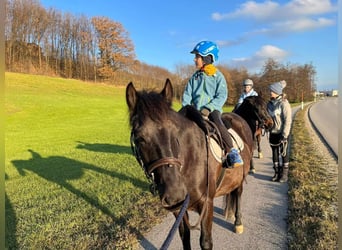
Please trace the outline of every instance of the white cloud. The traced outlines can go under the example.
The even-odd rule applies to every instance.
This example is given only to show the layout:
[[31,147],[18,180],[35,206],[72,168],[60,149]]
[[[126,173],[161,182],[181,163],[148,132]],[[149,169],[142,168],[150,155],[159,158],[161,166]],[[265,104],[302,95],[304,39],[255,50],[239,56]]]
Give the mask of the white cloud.
[[238,68],[243,67],[252,72],[253,71],[260,70],[261,68],[267,60],[271,58],[279,62],[283,62],[288,56],[289,54],[288,52],[277,47],[272,45],[263,45],[255,54],[250,56],[251,57],[238,58],[234,58],[229,64],[230,66]]
[[268,16],[273,16],[275,12],[279,9],[279,4],[271,1],[267,1],[263,3],[257,3],[253,1],[249,1],[243,4],[242,4],[240,8],[235,11],[236,12],[222,14],[218,13],[213,13],[212,16],[213,19],[219,21],[224,19],[237,18],[243,17],[244,18],[263,19],[267,19],[270,17]]
[[247,37],[240,37],[234,40],[219,40],[215,41],[219,47],[229,47],[237,45],[239,45],[245,42],[246,38]]
[[289,33],[295,33],[308,31],[335,25],[335,21],[330,19],[324,18],[313,19],[307,18],[300,18],[302,19],[289,20],[281,22],[275,22],[270,26],[266,28],[264,27],[260,29],[257,29],[246,34],[246,36],[256,35],[261,34],[273,36],[274,35],[281,35],[281,36],[285,35]]
[[337,11],[337,7],[332,4],[330,0],[292,0],[286,4],[282,5],[272,1],[265,1],[261,3],[258,3],[254,1],[248,1],[240,6],[241,7],[230,13],[212,13],[212,19],[218,21],[226,19],[238,19],[236,18],[252,19],[256,21],[261,25],[267,26],[252,32],[250,33],[259,34],[265,34],[299,32],[335,25],[335,20],[324,17],[317,17],[317,16],[335,12]]
[[285,20],[289,18],[303,18],[303,16],[319,15],[333,12],[337,12],[337,6],[332,5],[331,0],[293,0],[288,3],[284,5],[279,5],[278,3],[271,1],[265,1],[262,3],[258,3],[254,1],[248,1],[239,8],[233,12],[229,13],[224,13],[222,14],[217,12],[212,14],[212,19],[218,21],[226,19],[239,18],[247,18],[254,19],[260,21],[264,21]]
[[269,45],[264,45],[260,50],[256,52],[254,57],[257,58],[263,59],[272,58],[277,60],[280,59],[284,59],[288,54],[289,53],[275,46]]
[[329,19],[324,18],[312,19],[306,18],[302,18],[300,19],[292,20],[276,23],[273,26],[273,30],[277,29],[282,31],[283,32],[287,31],[288,32],[297,32],[302,31],[311,30],[328,26],[334,25],[335,23],[334,21]]
[[337,11],[336,7],[335,7],[331,4],[330,0],[294,0],[289,2],[289,3],[285,5],[284,10],[289,12],[295,15],[301,16],[304,15],[315,15],[327,13],[335,11]]

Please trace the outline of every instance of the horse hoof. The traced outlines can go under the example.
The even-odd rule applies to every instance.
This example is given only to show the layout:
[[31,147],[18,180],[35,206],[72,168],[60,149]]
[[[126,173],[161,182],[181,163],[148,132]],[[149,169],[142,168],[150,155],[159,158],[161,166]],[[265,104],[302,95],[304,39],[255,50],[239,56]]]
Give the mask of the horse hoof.
[[243,225],[238,225],[240,226],[235,226],[235,233],[240,234],[244,233],[243,232]]
[[249,174],[254,174],[255,172],[255,168],[251,169],[250,168]]
[[259,159],[262,159],[263,158],[263,154],[261,153],[259,153],[258,156]]

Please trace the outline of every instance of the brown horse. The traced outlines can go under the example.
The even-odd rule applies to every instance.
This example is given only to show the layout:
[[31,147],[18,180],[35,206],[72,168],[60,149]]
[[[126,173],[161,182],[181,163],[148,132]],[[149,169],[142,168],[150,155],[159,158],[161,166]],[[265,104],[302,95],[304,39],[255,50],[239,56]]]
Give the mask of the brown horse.
[[[267,110],[267,105],[265,100],[260,96],[249,96],[244,99],[243,103],[232,111],[237,114],[243,118],[248,124],[252,132],[254,143],[257,148],[258,152],[258,157],[262,159],[262,153],[260,145],[262,135],[262,131],[270,129],[273,125],[273,121]],[[255,170],[253,158],[251,162],[250,172],[254,174]]]
[[[148,178],[152,181],[158,192],[163,207],[177,216],[186,198],[190,197],[188,209],[196,212],[200,215],[198,223],[201,229],[200,243],[201,249],[213,249],[212,237],[213,209],[214,197],[225,196],[226,200],[224,211],[226,218],[234,216],[235,233],[243,233],[243,228],[241,210],[241,198],[244,180],[248,173],[252,157],[253,141],[251,131],[245,120],[236,114],[232,113],[224,113],[222,117],[223,121],[229,121],[234,129],[242,139],[244,146],[241,153],[244,162],[244,166],[231,169],[222,168],[222,163],[216,158],[210,149],[208,136],[198,124],[204,121],[199,120],[195,122],[197,118],[202,119],[198,111],[194,111],[186,116],[175,111],[171,108],[173,93],[171,82],[167,79],[163,90],[159,93],[152,91],[137,91],[131,81],[126,88],[126,100],[129,110],[131,130],[131,140],[133,152]],[[190,229],[194,228],[189,223],[189,215],[186,211],[178,228],[184,249],[191,249],[190,240]]]

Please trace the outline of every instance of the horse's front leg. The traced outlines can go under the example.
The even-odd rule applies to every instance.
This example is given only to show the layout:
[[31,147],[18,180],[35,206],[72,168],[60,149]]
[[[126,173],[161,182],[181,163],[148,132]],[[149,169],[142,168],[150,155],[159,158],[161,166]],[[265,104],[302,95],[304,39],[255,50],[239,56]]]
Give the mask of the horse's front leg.
[[261,144],[260,146],[261,142],[261,131],[257,136],[257,143],[258,153],[258,157],[259,159],[263,158],[263,154],[261,148]]
[[203,208],[201,208],[206,210],[203,217],[201,221],[201,230],[200,243],[201,249],[210,250],[213,248],[212,236],[212,232],[213,212],[213,201],[207,201],[206,203],[205,201]]
[[[186,221],[189,221],[189,216],[187,211],[186,211],[181,222],[179,226],[179,234],[182,241],[183,249],[185,250],[189,250],[191,249],[190,234],[190,230]],[[174,214],[177,219],[178,214],[179,213],[174,213]]]

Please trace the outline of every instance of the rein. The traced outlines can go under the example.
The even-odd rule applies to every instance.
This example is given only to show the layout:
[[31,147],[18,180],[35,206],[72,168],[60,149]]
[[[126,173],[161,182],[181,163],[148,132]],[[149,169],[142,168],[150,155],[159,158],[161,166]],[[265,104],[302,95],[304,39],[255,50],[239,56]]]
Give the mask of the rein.
[[183,218],[184,214],[186,211],[189,204],[189,199],[190,201],[189,193],[188,195],[187,193],[186,198],[180,211],[175,222],[172,227],[168,235],[160,249],[162,250],[167,249],[168,249],[169,246],[177,229],[178,228],[182,218]]
[[[153,195],[156,195],[157,191],[157,186],[155,182],[154,177],[153,171],[158,168],[165,165],[170,166],[174,166],[172,165],[178,166],[181,170],[182,166],[181,162],[178,158],[172,157],[166,157],[151,161],[147,164],[144,163],[141,156],[139,152],[139,147],[135,143],[134,131],[131,131],[130,143],[133,154],[144,172],[147,178],[151,183],[150,190]],[[167,249],[173,237],[174,232],[179,225],[180,221],[183,217],[185,212],[187,209],[190,198],[188,193],[186,198],[182,205],[181,210],[173,226],[161,248],[162,249]],[[198,227],[203,218],[204,214],[207,209],[207,206],[204,206],[199,217],[197,222],[191,226],[189,220],[185,218],[185,222],[191,230],[195,229],[199,229]],[[207,184],[208,182],[207,189],[207,194],[205,198],[208,201],[209,193],[209,161],[208,163],[209,155],[209,138],[210,137],[206,136],[207,156]],[[221,142],[222,144],[222,138],[219,138]]]
[[[153,195],[157,195],[157,185],[155,182],[153,171],[158,168],[166,165],[170,166],[174,165],[179,167],[180,169],[182,168],[182,164],[180,160],[174,157],[166,157],[152,161],[147,164],[144,163],[141,156],[139,152],[139,149],[135,142],[134,132],[132,130],[130,139],[131,147],[133,154],[141,167],[143,170],[147,179],[151,182],[150,186],[150,190]],[[208,160],[209,156],[209,141],[208,136],[206,140],[207,150],[207,184],[208,182],[207,189],[207,193],[206,200],[208,199],[209,193],[209,164]],[[186,222],[187,224],[190,229],[198,229],[198,226],[202,219],[204,215],[206,208],[205,206],[202,210],[198,220],[195,225],[190,225],[190,223],[187,219]],[[183,205],[182,209],[184,207],[184,203]]]
[[275,144],[270,143],[270,146],[275,147],[277,147],[282,146],[281,153],[282,156],[286,156],[287,152],[287,150],[288,142],[286,141],[280,141],[279,143]]

